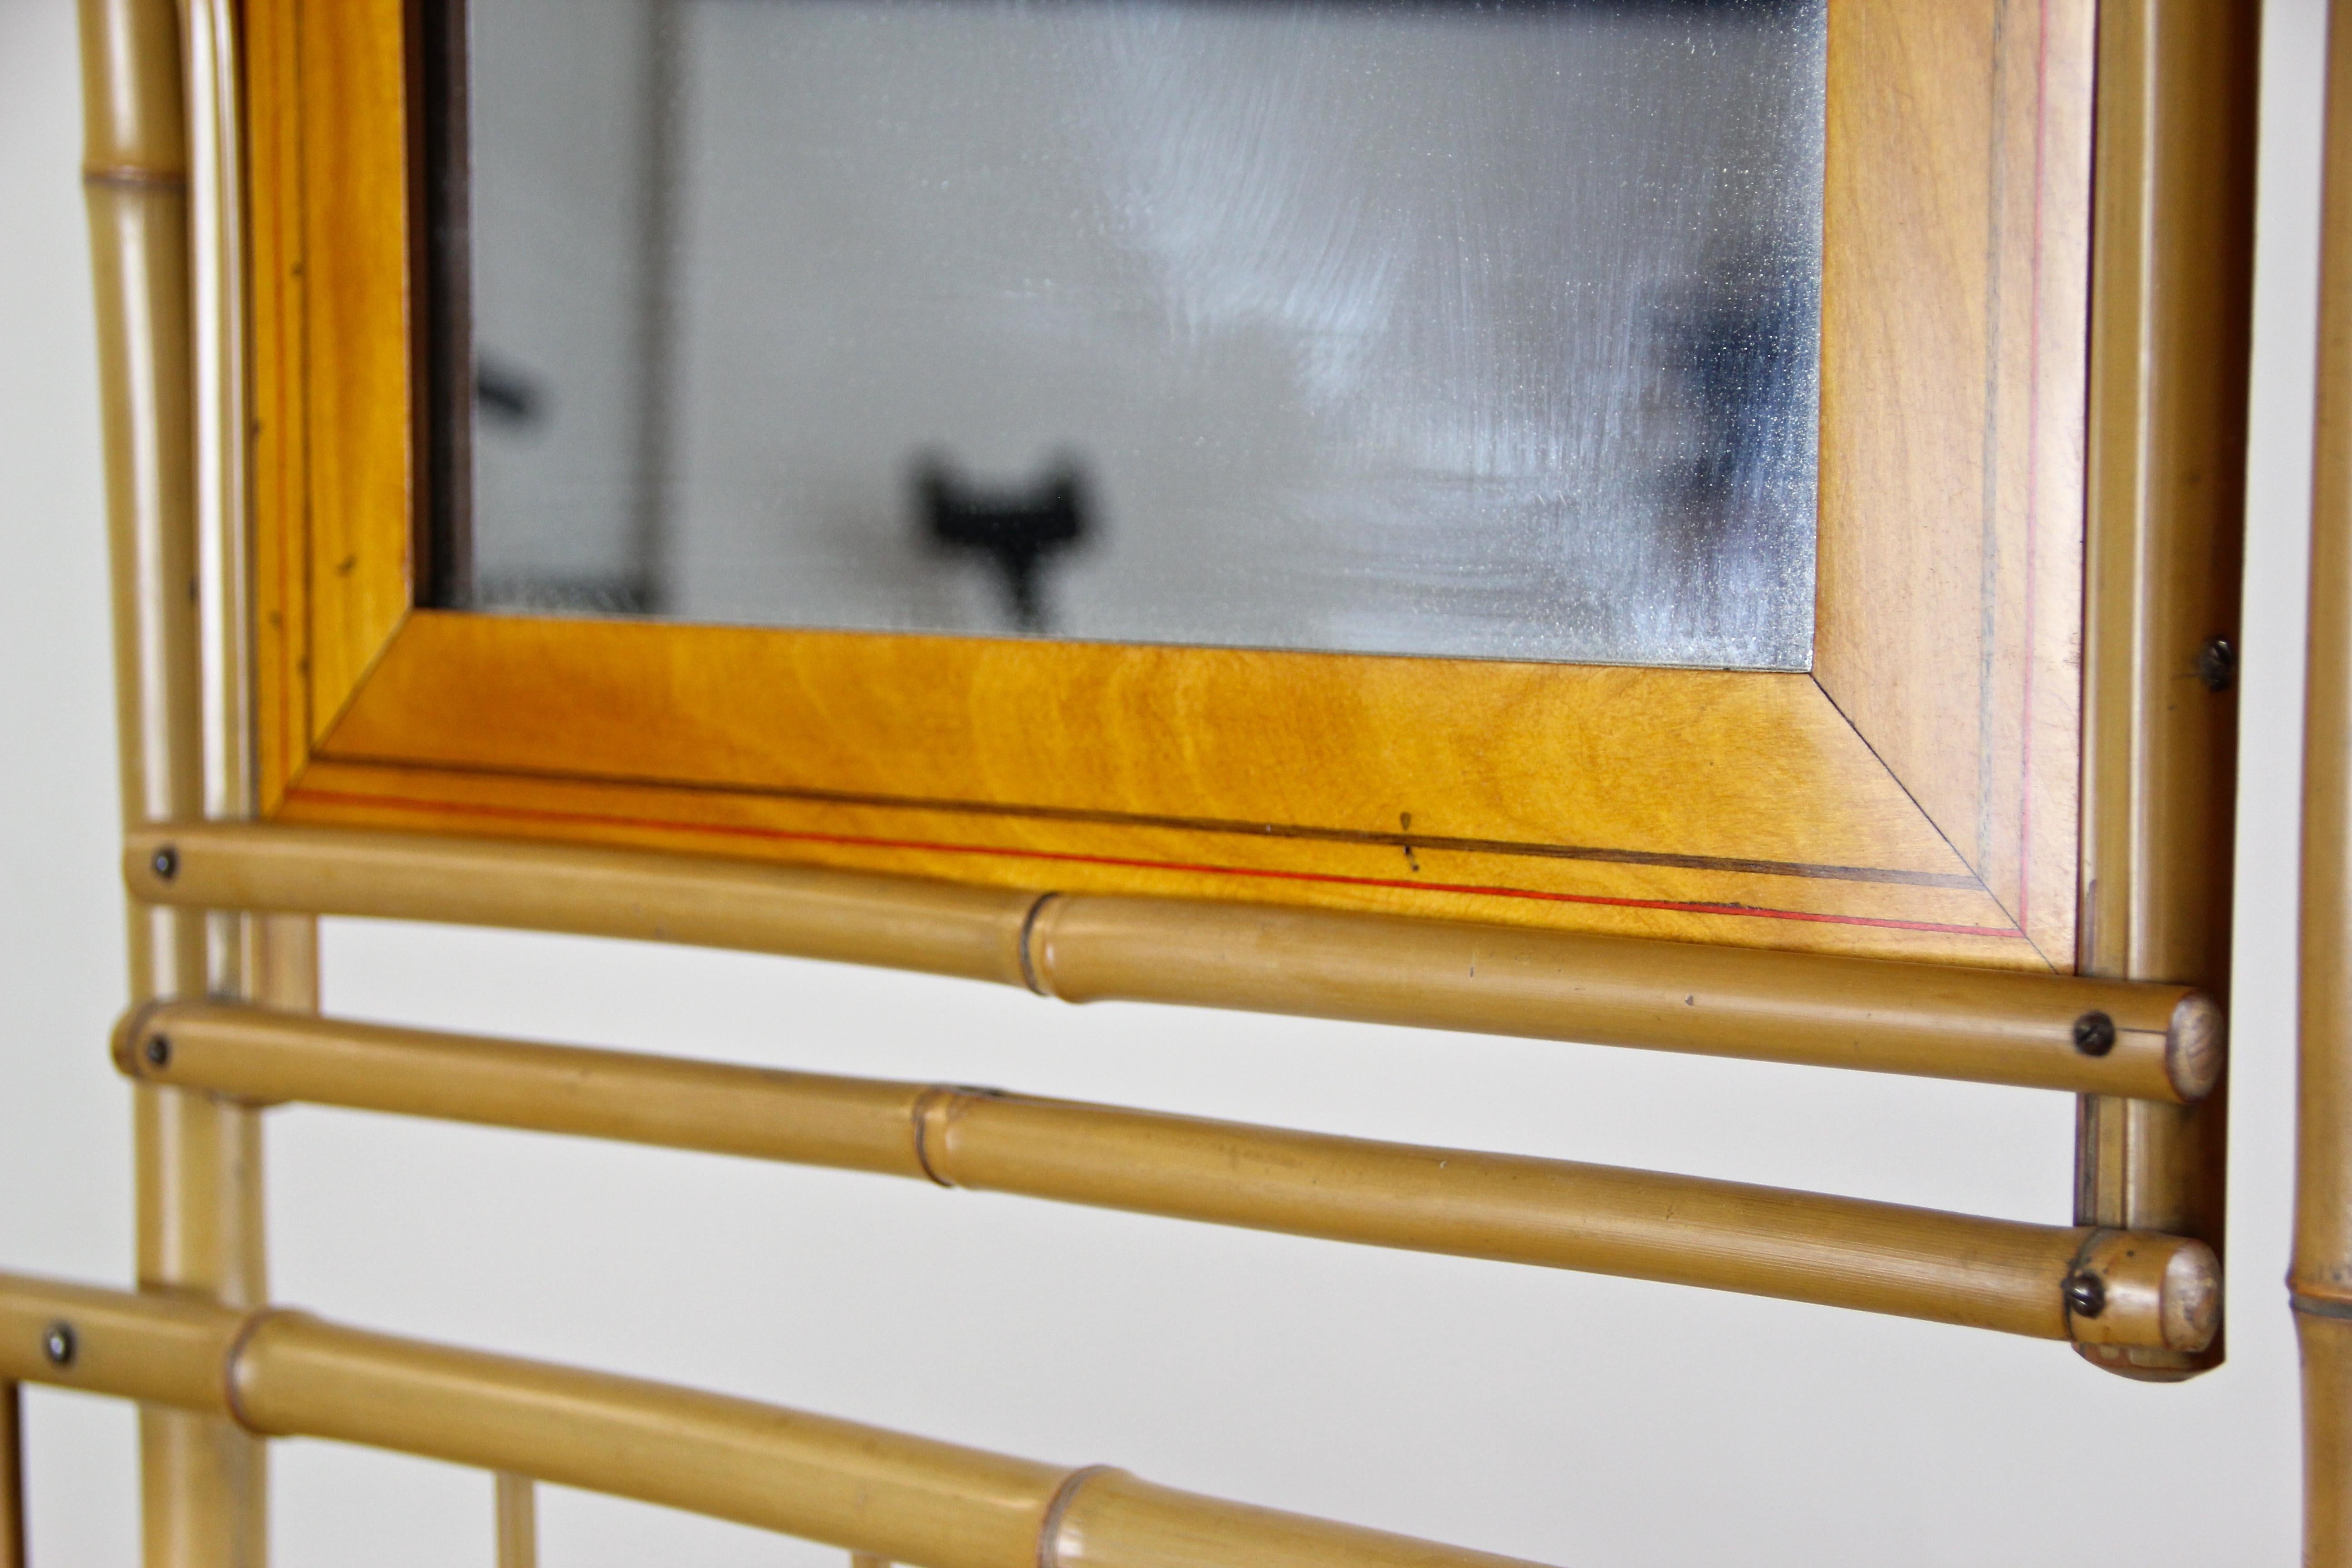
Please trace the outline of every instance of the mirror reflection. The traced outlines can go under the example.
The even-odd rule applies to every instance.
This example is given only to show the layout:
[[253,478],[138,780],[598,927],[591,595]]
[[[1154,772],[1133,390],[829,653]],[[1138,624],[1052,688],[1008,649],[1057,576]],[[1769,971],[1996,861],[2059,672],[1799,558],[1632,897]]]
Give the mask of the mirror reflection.
[[467,0],[437,191],[443,399],[440,600],[465,608],[663,616],[708,622],[1614,663],[1807,668],[1812,628],[1825,1],[1466,4],[1213,0]]

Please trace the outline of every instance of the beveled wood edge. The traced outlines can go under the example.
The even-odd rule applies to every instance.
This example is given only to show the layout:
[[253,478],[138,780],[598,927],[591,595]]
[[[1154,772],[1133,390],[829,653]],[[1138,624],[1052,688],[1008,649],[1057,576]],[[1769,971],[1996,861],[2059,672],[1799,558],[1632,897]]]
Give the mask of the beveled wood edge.
[[[1990,462],[1982,556],[1989,596],[1999,581],[2008,591],[1970,612],[1986,617],[1979,676],[1964,696],[1976,732],[1960,744],[1961,725],[1942,730],[1955,743],[1906,759],[1902,737],[1873,738],[1867,709],[1839,699],[1840,684],[1857,699],[1890,682],[1900,689],[1912,671],[1896,648],[1881,644],[1853,657],[1838,634],[1851,625],[1888,631],[1878,595],[1850,595],[1852,607],[1832,603],[1828,592],[1845,572],[1869,573],[1868,548],[1849,558],[1837,549],[1838,530],[1856,520],[1829,505],[1829,491],[1846,479],[1825,460],[1831,443],[1852,428],[1832,417],[1838,402],[1827,288],[1843,263],[1863,267],[1864,256],[1832,247],[1826,254],[1823,339],[1822,596],[1818,622],[1829,642],[1814,666],[1824,689],[1907,790],[1932,770],[1976,770],[1971,842],[1930,805],[1935,788],[1913,790],[1922,807],[2047,963],[2071,971],[2076,949],[2081,663],[2074,654],[2082,594],[2084,388],[2088,331],[2089,124],[2095,87],[2088,58],[2095,0],[2032,0],[2033,16],[2017,17],[2009,0],[1993,0],[1993,113],[2008,100],[1998,77],[2016,64],[2033,73],[2033,97],[2015,100],[1989,159],[1987,225],[2009,245],[1987,258],[1988,321],[2021,312],[2024,321],[1988,326],[2002,361],[1987,366],[1982,461]],[[1832,13],[1832,83],[1869,48],[1871,12],[1836,6]],[[1832,112],[1829,141],[1831,222],[1842,190],[1871,184],[1870,169],[1840,183],[1840,158],[1871,151]],[[2023,265],[2032,279],[2001,310],[2000,273]],[[2001,174],[2020,140],[2032,143],[2023,168]],[[1989,752],[2014,753],[2014,780]],[[1869,467],[1866,454],[1853,478],[1860,485]],[[1995,566],[2012,549],[2020,560]]]
[[[1128,866],[1168,892],[1182,876],[1185,895],[1406,911],[1418,900],[1437,917],[1663,934],[1659,922],[1675,921],[1674,938],[2011,967],[2053,969],[1810,676],[1730,676],[1801,684],[1822,722],[1852,739],[1874,797],[1846,802],[1848,816],[1894,813],[1937,868],[1934,875],[1892,866],[1887,884],[1691,869],[1675,873],[1692,890],[1663,893],[1654,887],[1608,884],[1585,893],[1526,879],[1528,870],[1553,871],[1557,862],[1516,860],[1473,857],[1474,873],[1418,880],[1232,858],[1236,847],[1263,858],[1271,838],[1257,817],[1156,837],[1191,847],[1156,859],[1144,849],[1103,853],[1066,840],[1005,842],[905,828],[856,831],[803,820],[771,834],[764,847],[749,827],[709,821],[727,792],[691,777],[614,777],[571,766],[553,778],[452,757],[420,756],[408,742],[386,753],[346,746],[345,736],[379,720],[384,689],[363,687],[269,816],[278,822],[431,829],[575,837],[581,842],[645,842],[646,834],[699,835],[704,849],[776,860],[789,856],[1013,887],[1034,882],[1034,870],[988,863],[1003,858]],[[483,781],[699,794],[698,813],[637,818],[625,812],[530,808],[514,803],[466,806],[437,795],[430,782],[453,771]],[[1011,819],[1038,807],[908,797],[861,802],[901,824],[967,810]],[[1726,679],[1724,672],[1559,667],[1564,675],[1597,674],[1672,689]],[[1444,836],[1360,832],[1346,824],[1303,824],[1307,837],[1422,845],[1421,860],[1446,855]],[[738,637],[745,628],[556,621],[558,634],[601,626],[623,637]],[[462,616],[469,637],[491,637],[501,621],[520,632],[550,628],[542,618]],[[783,648],[793,639],[866,641],[850,634],[751,628],[763,647]],[[348,767],[392,768],[420,783],[352,790]],[[1599,846],[1593,860],[1703,860],[1643,847]],[[403,622],[403,636],[434,637],[457,613],[416,611]],[[731,799],[766,806],[796,793],[823,799],[833,792],[761,785]],[[1085,646],[1030,644],[1024,656],[1080,658]],[[1965,890],[1981,912],[1954,922],[1954,900]],[[1325,663],[1341,656],[1272,654],[1254,657]],[[968,639],[922,638],[963,656]],[[887,863],[898,852],[931,857],[912,867]],[[1752,804],[1759,812],[1782,809],[1769,792]],[[381,670],[394,658],[395,637],[373,663]],[[1108,890],[1098,877],[1084,889]]]

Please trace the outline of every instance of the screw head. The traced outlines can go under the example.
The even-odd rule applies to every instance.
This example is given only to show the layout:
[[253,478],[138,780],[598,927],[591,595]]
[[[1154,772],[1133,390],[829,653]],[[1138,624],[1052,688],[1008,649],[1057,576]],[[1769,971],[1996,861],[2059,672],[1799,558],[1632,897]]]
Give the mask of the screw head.
[[2085,1319],[2095,1319],[2101,1315],[2106,1303],[2106,1291],[2104,1280],[2099,1276],[2087,1272],[2075,1272],[2063,1284],[2063,1294],[2067,1309],[2071,1315]]
[[159,1034],[149,1037],[142,1050],[146,1060],[152,1066],[160,1068],[167,1066],[171,1058],[171,1046],[168,1037]]
[[151,868],[157,878],[168,881],[175,877],[178,867],[178,857],[174,848],[167,845],[158,848],[151,858]]
[[2074,1024],[2072,1036],[2074,1046],[2081,1054],[2095,1058],[2106,1056],[2113,1048],[2116,1039],[2116,1030],[2112,1018],[2103,1011],[2093,1011],[2082,1015]]
[[2200,679],[2211,691],[2218,693],[2228,690],[2233,684],[2238,664],[2238,655],[2233,644],[2227,637],[2216,637],[2207,642],[2200,651],[2196,663],[2196,671]]
[[45,1331],[42,1339],[44,1355],[52,1365],[62,1368],[70,1364],[74,1360],[78,1346],[77,1337],[71,1325],[64,1321],[51,1323]]

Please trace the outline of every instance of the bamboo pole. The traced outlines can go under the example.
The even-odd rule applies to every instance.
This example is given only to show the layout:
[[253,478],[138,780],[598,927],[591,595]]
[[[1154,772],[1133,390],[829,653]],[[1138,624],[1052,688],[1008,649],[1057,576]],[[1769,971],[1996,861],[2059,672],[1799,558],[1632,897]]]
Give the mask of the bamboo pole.
[[2179,1101],[2207,1093],[2223,1068],[2222,1018],[2201,993],[2181,984],[2143,984],[1354,914],[1170,900],[1009,892],[877,875],[551,844],[269,826],[183,824],[130,833],[124,871],[135,896],[184,906],[427,920],[676,942],[908,968],[1018,985],[1076,1002],[1124,997],[1897,1072]]
[[[85,179],[96,299],[112,571],[121,805],[126,826],[190,816],[206,805],[198,556],[195,517],[186,132],[180,19],[172,0],[80,0],[85,115]],[[141,1286],[251,1305],[264,1299],[257,1120],[247,1110],[167,1089],[142,1089],[134,1102]],[[142,1412],[143,1552],[150,1568],[258,1565],[265,1556],[266,1479],[262,1447],[232,1425],[162,1408]],[[131,998],[204,994],[210,968],[205,919],[141,901],[129,911]]]
[[0,1568],[26,1568],[26,1530],[23,1480],[22,1403],[20,1386],[12,1380],[0,1379]]
[[2305,1562],[2311,1568],[2352,1568],[2352,0],[2335,0],[2330,5],[2319,342],[2307,654],[2302,863],[2297,1165],[2294,1246],[2288,1284],[2301,1352],[2305,1457]]
[[538,1568],[536,1499],[536,1483],[530,1476],[500,1470],[494,1478],[495,1568]]
[[[323,1436],[651,1501],[820,1542],[918,1568],[1233,1568],[1275,1562],[1309,1568],[1504,1568],[1517,1561],[1155,1487],[1108,1468],[1051,1466],[736,1398],[336,1327],[299,1312],[265,1309],[249,1313],[0,1274],[0,1376],[230,1414],[257,1434]],[[63,1363],[43,1354],[40,1333],[61,1325],[72,1332],[78,1352]]]
[[2210,1252],[2193,1239],[2032,1225],[1724,1182],[1542,1159],[1383,1142],[950,1087],[789,1072],[381,1026],[205,1004],[176,1004],[133,1012],[116,1033],[115,1058],[126,1074],[258,1103],[296,1100],[820,1165],[1318,1238],[1689,1284],[2084,1342],[2189,1349],[2210,1339],[2220,1298]]
[[[2084,664],[2080,973],[2196,984],[2225,1001],[2230,962],[2240,563],[2252,278],[2252,205],[2260,7],[2239,0],[2101,0],[2098,19]],[[2192,1235],[2223,1248],[2226,1108],[2218,1091],[2193,1110],[2102,1095],[2084,1100],[2078,1122],[2077,1221]],[[2103,1348],[2084,1353],[2121,1374],[2170,1381],[2220,1364],[2221,1342],[2198,1354]]]

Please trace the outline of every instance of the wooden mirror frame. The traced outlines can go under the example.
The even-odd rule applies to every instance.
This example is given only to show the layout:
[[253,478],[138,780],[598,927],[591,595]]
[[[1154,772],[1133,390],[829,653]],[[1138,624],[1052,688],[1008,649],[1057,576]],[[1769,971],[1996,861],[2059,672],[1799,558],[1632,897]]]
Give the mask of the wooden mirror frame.
[[[2258,12],[2233,0],[1830,0],[1818,605],[1814,669],[1797,675],[1374,658],[547,619],[418,610],[413,576],[423,499],[415,37],[403,0],[244,0],[241,215],[215,305],[224,404],[243,398],[211,503],[252,521],[250,561],[223,564],[221,625],[252,625],[252,673],[222,679],[221,703],[250,702],[255,811],[267,820],[691,851],[1066,893],[1144,893],[2189,984],[2226,995]],[[2192,1107],[2085,1094],[2078,1121],[2076,1224],[2223,1240],[2226,1091]],[[2083,1353],[2128,1375],[2177,1378],[2219,1363],[2221,1343],[2196,1354],[2088,1345]]]
[[1817,637],[1811,674],[1577,666],[554,619],[416,608],[415,558],[424,496],[415,28],[402,0],[247,0],[245,22],[258,763],[263,813],[273,819],[642,845],[1014,886],[1304,904],[1717,942],[2073,972],[2077,968],[2087,375],[2090,371],[2094,0],[1832,0],[1830,9]]

